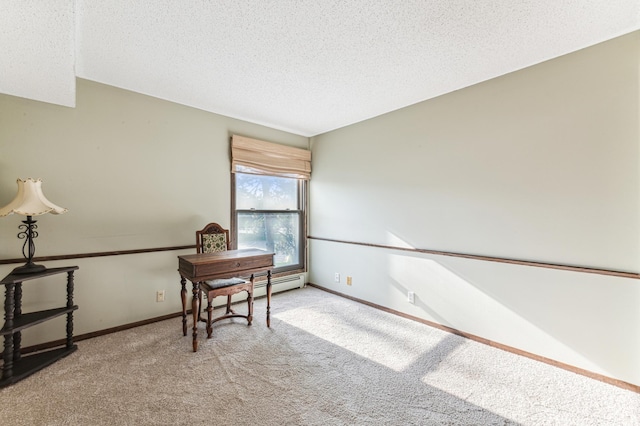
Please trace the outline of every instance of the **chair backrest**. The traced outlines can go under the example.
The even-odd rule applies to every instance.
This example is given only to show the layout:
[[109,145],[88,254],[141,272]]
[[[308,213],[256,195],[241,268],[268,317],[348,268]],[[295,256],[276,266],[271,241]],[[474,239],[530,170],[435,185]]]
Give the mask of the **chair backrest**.
[[210,253],[228,250],[230,249],[229,231],[223,228],[217,223],[210,223],[201,230],[196,232],[196,245],[197,253]]

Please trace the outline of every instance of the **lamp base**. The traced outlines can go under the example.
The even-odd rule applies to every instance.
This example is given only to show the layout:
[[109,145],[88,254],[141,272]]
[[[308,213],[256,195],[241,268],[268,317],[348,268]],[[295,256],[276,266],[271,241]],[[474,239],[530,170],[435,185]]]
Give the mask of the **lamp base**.
[[15,274],[27,274],[41,272],[47,269],[44,265],[39,265],[32,263],[28,263],[24,265],[16,268],[10,273]]

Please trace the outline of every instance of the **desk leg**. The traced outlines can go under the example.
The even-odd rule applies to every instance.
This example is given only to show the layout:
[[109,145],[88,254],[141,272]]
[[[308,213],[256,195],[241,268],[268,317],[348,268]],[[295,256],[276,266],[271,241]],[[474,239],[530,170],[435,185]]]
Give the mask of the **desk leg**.
[[186,316],[187,310],[186,312],[187,295],[186,284],[186,280],[181,274],[181,290],[180,295],[181,293],[182,309],[182,322],[183,336],[187,336],[187,321]]
[[193,282],[193,294],[192,303],[193,325],[193,352],[197,352],[198,345],[197,336],[197,328],[199,312],[200,308],[199,287],[199,282]]
[[268,270],[267,275],[267,285],[266,289],[267,295],[267,327],[270,327],[270,311],[271,297],[272,291],[271,274],[271,270]]

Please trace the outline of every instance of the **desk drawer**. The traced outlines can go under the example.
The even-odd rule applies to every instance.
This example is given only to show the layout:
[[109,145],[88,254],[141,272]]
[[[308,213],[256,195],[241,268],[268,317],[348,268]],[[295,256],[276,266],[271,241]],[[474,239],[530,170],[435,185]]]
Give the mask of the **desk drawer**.
[[191,280],[198,280],[236,276],[247,276],[254,272],[258,272],[265,271],[273,267],[273,253],[266,253],[254,250],[260,254],[246,255],[234,255],[229,252],[218,255],[195,255],[179,256],[179,271],[185,277]]
[[268,268],[273,265],[273,255],[263,255],[248,258],[230,259],[222,260],[212,264],[202,264],[196,266],[196,276],[201,276],[213,274],[221,274],[228,273],[235,274],[245,270]]

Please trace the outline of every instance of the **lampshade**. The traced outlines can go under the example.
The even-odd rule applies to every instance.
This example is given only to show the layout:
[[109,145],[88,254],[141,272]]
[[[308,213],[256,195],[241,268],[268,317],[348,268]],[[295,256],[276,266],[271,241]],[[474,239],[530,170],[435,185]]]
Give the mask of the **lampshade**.
[[60,214],[67,212],[67,209],[58,206],[49,201],[44,195],[41,188],[42,180],[38,179],[27,178],[27,180],[17,179],[18,188],[18,192],[14,199],[7,205],[0,209],[0,216],[6,216],[14,213],[26,216],[35,216],[47,213]]

